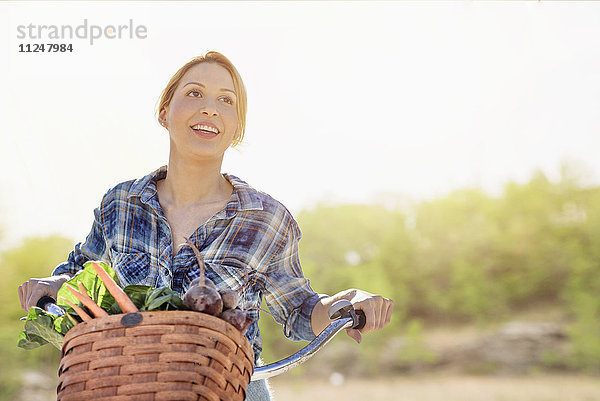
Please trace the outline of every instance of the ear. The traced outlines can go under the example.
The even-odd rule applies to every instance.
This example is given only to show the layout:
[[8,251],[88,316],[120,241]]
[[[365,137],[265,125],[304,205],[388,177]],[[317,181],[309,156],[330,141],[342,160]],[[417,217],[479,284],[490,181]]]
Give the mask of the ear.
[[163,108],[159,113],[158,120],[159,124],[166,128],[168,128],[166,117],[167,112],[165,108]]

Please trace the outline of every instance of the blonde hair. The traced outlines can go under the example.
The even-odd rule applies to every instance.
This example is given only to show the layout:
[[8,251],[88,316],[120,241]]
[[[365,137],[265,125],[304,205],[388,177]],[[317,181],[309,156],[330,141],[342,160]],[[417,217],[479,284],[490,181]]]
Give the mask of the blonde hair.
[[164,109],[169,106],[176,89],[184,75],[193,67],[201,63],[213,63],[221,66],[229,72],[232,78],[235,92],[237,97],[236,108],[238,119],[238,128],[231,146],[235,146],[241,142],[244,136],[247,106],[247,98],[245,86],[239,73],[235,67],[227,57],[220,53],[215,51],[209,51],[202,55],[195,57],[184,65],[172,76],[164,90],[162,91],[156,111],[157,115]]

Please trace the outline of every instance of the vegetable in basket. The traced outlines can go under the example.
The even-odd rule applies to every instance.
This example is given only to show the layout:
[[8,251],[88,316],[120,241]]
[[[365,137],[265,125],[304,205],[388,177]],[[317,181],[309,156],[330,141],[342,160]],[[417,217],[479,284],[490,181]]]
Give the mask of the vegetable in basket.
[[207,280],[205,274],[204,261],[199,251],[191,241],[186,238],[185,240],[192,249],[197,259],[200,271],[200,275],[198,279],[197,285],[190,286],[183,298],[183,302],[184,306],[194,311],[207,313],[214,316],[219,315],[223,309],[223,302],[219,293],[214,287],[215,286],[206,285]]
[[92,266],[98,275],[102,280],[111,294],[112,294],[116,301],[119,306],[124,313],[134,313],[139,311],[138,309],[131,300],[121,288],[105,270],[95,262],[91,262]]
[[[64,335],[79,322],[91,319],[98,316],[123,313],[123,308],[127,311],[136,310],[142,311],[183,309],[183,304],[177,292],[167,287],[156,288],[139,285],[131,285],[121,289],[115,272],[108,264],[101,262],[87,262],[82,270],[70,280],[63,284],[58,293],[58,300],[57,304],[65,310],[65,315],[57,317],[37,307],[30,308],[25,321],[24,330],[20,333],[17,344],[20,348],[31,349],[50,343],[60,350]],[[113,281],[121,292],[118,303],[104,283]],[[123,294],[131,304],[123,301]],[[104,277],[102,280],[98,272]],[[78,291],[72,287],[79,287]]]
[[201,274],[192,284],[182,300],[177,292],[167,287],[154,288],[149,286],[133,285],[121,289],[116,273],[108,264],[101,262],[86,262],[84,269],[64,284],[59,291],[57,304],[65,310],[65,315],[58,317],[36,307],[32,307],[27,315],[24,330],[19,337],[18,346],[27,349],[34,349],[49,342],[60,349],[64,335],[77,323],[114,314],[156,310],[176,310],[189,309],[217,316],[234,326],[244,334],[253,321],[239,307],[239,293],[231,290],[217,291],[214,283],[205,277],[203,258],[198,250],[192,243],[188,242],[192,248],[199,262]]
[[[103,310],[108,311],[111,307],[116,302],[94,270],[89,261],[81,271],[63,285],[58,292],[57,303],[66,313],[62,316],[55,316],[35,306],[30,308],[25,320],[24,329],[19,335],[17,344],[19,348],[32,349],[49,343],[60,349],[64,335],[73,327],[83,319],[71,305],[77,306],[81,313],[91,319],[92,313],[68,288],[70,286],[79,287],[79,283],[84,284],[89,297]],[[116,278],[116,274],[108,264],[100,263],[105,270],[111,277]]]
[[200,252],[192,242],[186,238],[186,242],[190,246],[194,253],[198,262],[200,270],[200,276],[192,281],[183,299],[184,306],[196,311],[210,314],[218,317],[232,325],[244,335],[249,326],[255,321],[239,308],[240,296],[237,291],[227,289],[225,290],[217,291],[212,281],[205,277],[204,262]]

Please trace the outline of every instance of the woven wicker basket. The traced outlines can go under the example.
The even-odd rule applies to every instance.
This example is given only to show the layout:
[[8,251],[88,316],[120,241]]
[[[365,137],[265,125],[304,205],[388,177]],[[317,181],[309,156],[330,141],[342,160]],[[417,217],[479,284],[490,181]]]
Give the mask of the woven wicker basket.
[[78,324],[67,333],[64,340],[59,370],[58,401],[87,400],[119,401],[124,400],[244,400],[247,386],[253,373],[253,351],[247,339],[231,325],[218,318],[203,313],[184,311],[160,311],[113,315]]

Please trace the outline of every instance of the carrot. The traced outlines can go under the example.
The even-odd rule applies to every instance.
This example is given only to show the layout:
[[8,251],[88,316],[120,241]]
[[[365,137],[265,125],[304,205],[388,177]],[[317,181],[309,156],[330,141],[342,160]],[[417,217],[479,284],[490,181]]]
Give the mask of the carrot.
[[64,301],[72,307],[81,318],[83,321],[87,321],[92,319],[84,310],[63,297],[58,298]]
[[115,299],[115,300],[120,307],[123,313],[132,313],[139,312],[138,308],[135,305],[122,289],[119,286],[108,274],[103,268],[96,263],[92,262],[92,266],[100,278],[101,278],[108,290]]
[[82,283],[78,283],[81,293],[74,288],[69,285],[67,287],[75,297],[81,301],[83,305],[87,307],[90,312],[95,316],[93,317],[99,317],[108,316],[108,313],[101,308],[88,296],[87,291],[85,287]]
[[91,299],[88,294],[87,289],[82,282],[79,282],[78,285],[80,293],[93,305],[93,311],[91,308],[90,311],[99,317],[108,316],[108,313],[104,310]]

